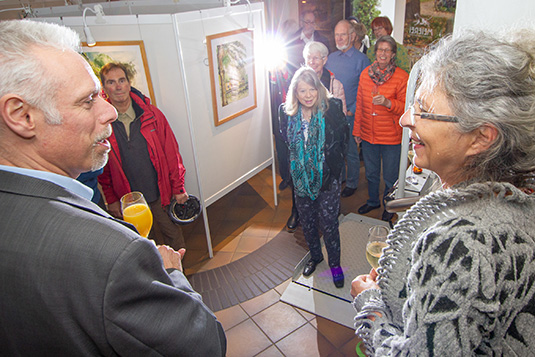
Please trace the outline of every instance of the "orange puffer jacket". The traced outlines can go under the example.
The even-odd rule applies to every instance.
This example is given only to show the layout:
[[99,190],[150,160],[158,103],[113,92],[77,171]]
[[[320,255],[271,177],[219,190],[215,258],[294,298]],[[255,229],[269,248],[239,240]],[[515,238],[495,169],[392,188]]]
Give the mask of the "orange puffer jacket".
[[[383,95],[390,100],[392,104],[390,109],[384,106],[376,105],[372,106],[372,90],[375,85],[368,74],[368,67],[362,71],[358,88],[353,136],[359,137],[364,140],[372,144],[377,144],[396,145],[401,143],[402,135],[402,129],[399,124],[399,120],[404,111],[408,73],[398,67],[391,78],[379,87],[379,94]],[[371,116],[374,108],[377,115]]]

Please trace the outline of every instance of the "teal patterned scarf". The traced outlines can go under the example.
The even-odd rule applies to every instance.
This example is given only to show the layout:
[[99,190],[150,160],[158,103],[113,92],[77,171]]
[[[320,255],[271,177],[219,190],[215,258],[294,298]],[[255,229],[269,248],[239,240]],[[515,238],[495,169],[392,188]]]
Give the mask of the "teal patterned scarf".
[[[310,123],[302,119],[302,111],[300,106],[297,115],[288,118],[288,134],[290,165],[290,170],[294,187],[294,192],[300,197],[308,197],[314,200],[318,197],[322,182],[324,156],[325,128],[325,123],[323,110],[318,110],[316,114],[311,118]],[[308,128],[308,136],[305,140],[305,132]]]

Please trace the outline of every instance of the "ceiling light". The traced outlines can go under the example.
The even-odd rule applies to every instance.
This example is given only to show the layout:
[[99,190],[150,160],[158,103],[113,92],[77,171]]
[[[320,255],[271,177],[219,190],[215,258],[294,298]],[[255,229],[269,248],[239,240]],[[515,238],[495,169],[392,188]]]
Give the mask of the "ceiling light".
[[96,42],[86,22],[86,14],[88,10],[94,13],[97,17],[95,21],[97,23],[105,23],[106,21],[103,16],[104,16],[102,5],[98,4],[96,5],[95,5],[93,9],[89,7],[84,8],[82,17],[83,23],[83,29],[86,39],[86,41],[87,45],[91,47],[96,45]]

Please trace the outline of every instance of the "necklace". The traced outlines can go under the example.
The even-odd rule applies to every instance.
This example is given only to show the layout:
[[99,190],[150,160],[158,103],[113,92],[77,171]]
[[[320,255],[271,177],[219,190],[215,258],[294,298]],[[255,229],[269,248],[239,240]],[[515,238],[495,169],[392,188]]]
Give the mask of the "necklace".
[[310,110],[304,111],[306,110],[302,110],[302,119],[307,120],[305,121],[310,122],[312,115],[312,111]]

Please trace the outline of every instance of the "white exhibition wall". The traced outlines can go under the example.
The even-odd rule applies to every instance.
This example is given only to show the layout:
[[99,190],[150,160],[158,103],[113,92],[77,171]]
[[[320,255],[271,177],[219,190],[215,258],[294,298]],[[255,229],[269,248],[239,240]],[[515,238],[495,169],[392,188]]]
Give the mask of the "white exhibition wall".
[[[251,4],[251,15],[246,5],[229,8],[216,8],[192,12],[174,14],[181,59],[184,72],[184,81],[187,94],[186,100],[191,119],[191,126],[194,140],[195,156],[198,160],[197,165],[204,198],[207,205],[211,204],[223,195],[273,162],[270,105],[267,79],[262,62],[261,47],[265,27],[262,3]],[[207,50],[206,36],[247,28],[249,21],[250,15],[254,26],[253,34],[255,44],[254,51],[256,59],[255,70],[257,108],[218,126],[214,124]]]
[[457,0],[457,4],[454,25],[454,33],[467,28],[486,30],[495,32],[508,27],[529,27],[534,28],[535,12],[535,1],[531,0],[510,0],[506,1],[500,0]]
[[[157,106],[166,116],[177,138],[186,169],[185,187],[188,193],[198,196],[204,204],[203,208],[209,255],[213,256],[206,212],[206,207],[274,162],[269,97],[269,85],[259,53],[265,30],[263,3],[254,3],[250,8],[245,5],[225,7],[174,14],[154,15],[126,15],[106,16],[106,24],[97,24],[94,17],[87,17],[87,22],[97,43],[103,41],[143,41]],[[255,72],[257,105],[255,109],[218,126],[214,124],[206,43],[206,36],[249,27],[249,15],[254,29]],[[34,20],[57,23],[73,28],[84,39],[82,17],[77,17],[39,18]],[[276,177],[273,170],[273,182]]]
[[[94,22],[95,17],[87,17],[87,22],[97,43],[101,41],[143,41],[145,49],[157,106],[166,116],[176,136],[186,169],[185,185],[188,192],[200,197],[199,181],[196,172],[193,145],[188,120],[185,109],[185,96],[179,64],[178,53],[178,46],[175,36],[172,15],[128,15],[106,16],[106,24],[98,24]],[[85,39],[82,29],[82,17],[64,17],[62,18],[46,18],[37,20],[59,23],[72,28],[79,33],[81,39]]]

